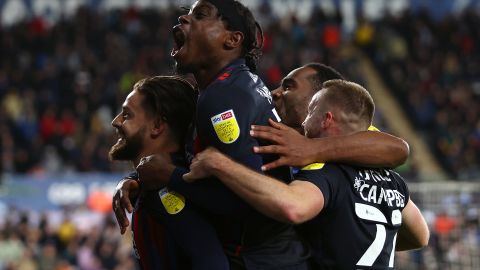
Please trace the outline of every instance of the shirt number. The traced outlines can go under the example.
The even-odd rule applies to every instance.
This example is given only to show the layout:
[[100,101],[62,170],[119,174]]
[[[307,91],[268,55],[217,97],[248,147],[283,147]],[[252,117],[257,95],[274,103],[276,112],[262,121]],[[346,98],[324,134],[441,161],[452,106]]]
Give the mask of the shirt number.
[[[375,238],[372,243],[364,253],[357,263],[356,265],[361,266],[372,266],[382,251],[386,241],[386,232],[385,225],[387,222],[385,215],[378,209],[372,206],[360,203],[355,203],[355,211],[357,216],[362,219],[377,222],[376,227],[376,234]],[[399,209],[392,211],[392,215],[391,220],[393,225],[397,225],[401,224],[401,213]],[[394,252],[396,241],[397,234],[394,235],[392,249],[390,252],[389,267],[393,267],[394,263]],[[384,224],[377,224],[382,223]]]

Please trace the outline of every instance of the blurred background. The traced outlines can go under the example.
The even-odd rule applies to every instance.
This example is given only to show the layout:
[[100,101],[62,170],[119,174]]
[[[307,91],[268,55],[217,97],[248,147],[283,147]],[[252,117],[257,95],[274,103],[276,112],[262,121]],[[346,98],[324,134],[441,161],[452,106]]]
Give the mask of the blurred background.
[[[194,2],[183,0],[0,0],[0,269],[86,269],[136,269],[129,234],[122,237],[111,213],[111,197],[116,184],[130,169],[129,164],[108,162],[107,153],[116,137],[110,123],[135,81],[147,76],[172,73],[173,62],[170,56],[172,41],[170,30],[182,12],[179,7]],[[411,155],[407,163],[396,169],[407,179],[412,198],[422,210],[431,229],[430,245],[422,251],[396,253],[396,269],[480,269],[480,231],[479,226],[480,190],[480,0],[245,0],[260,22],[265,32],[265,44],[258,74],[270,88],[274,89],[288,72],[308,62],[320,62],[333,66],[349,79],[365,86],[377,102],[375,125],[382,130],[403,138],[410,144]]]

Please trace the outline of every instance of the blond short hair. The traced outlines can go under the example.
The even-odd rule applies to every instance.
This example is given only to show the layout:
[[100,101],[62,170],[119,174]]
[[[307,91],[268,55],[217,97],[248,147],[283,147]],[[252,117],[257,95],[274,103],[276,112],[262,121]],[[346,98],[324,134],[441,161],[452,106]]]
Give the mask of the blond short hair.
[[368,129],[372,122],[375,109],[375,105],[373,99],[367,90],[359,84],[349,81],[337,79],[330,80],[323,83],[323,90],[327,90],[323,92],[324,103],[328,108],[332,109],[336,108],[341,116],[337,116],[337,121],[342,122],[352,131],[360,131]]

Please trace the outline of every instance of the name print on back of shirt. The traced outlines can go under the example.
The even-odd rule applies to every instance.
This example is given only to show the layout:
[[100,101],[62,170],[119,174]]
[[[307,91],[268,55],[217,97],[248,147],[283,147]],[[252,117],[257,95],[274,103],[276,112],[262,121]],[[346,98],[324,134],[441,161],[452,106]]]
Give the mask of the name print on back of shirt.
[[391,182],[390,173],[386,170],[363,170],[358,172],[358,174],[355,178],[353,187],[359,194],[362,199],[367,202],[377,204],[385,204],[391,207],[405,207],[405,196],[396,189],[384,188],[379,183],[383,181]]

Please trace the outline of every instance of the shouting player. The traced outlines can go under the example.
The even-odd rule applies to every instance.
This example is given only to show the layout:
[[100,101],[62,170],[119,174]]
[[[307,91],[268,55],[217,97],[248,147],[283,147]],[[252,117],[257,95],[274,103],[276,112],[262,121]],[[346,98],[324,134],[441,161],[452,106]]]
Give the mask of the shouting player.
[[[277,119],[270,92],[259,78],[253,73],[262,43],[261,30],[250,11],[238,1],[228,0],[201,0],[194,3],[188,14],[179,17],[179,24],[173,28],[175,46],[172,52],[179,72],[193,74],[199,86],[199,94],[195,117],[196,136],[192,142],[193,155],[208,146],[214,146],[239,162],[259,172],[263,163],[273,160],[271,155],[258,155],[252,152],[252,147],[260,145],[258,141],[250,136],[248,132],[252,124],[267,124],[269,118]],[[217,180],[213,179],[194,185],[184,182],[181,176],[189,170],[164,161],[160,154],[145,158],[137,169],[144,190],[154,190],[168,183],[169,188],[182,194],[208,213],[230,260],[232,268],[263,269],[307,269],[306,260],[308,252],[291,225],[278,222],[259,213],[235,195]],[[284,181],[291,181],[290,169],[285,166],[272,171],[271,174]]]
[[[195,3],[189,13],[179,18],[180,24],[174,28],[175,46],[172,52],[179,71],[193,73],[200,87],[196,118],[196,136],[192,147],[194,154],[208,146],[215,146],[228,155],[247,166],[259,171],[265,162],[272,161],[273,155],[255,155],[250,148],[260,146],[259,142],[248,135],[251,124],[266,124],[268,118],[278,118],[271,103],[272,99],[268,90],[257,76],[252,73],[261,43],[257,37],[259,27],[248,9],[238,2],[230,0],[206,1],[201,0]],[[145,159],[138,169],[143,189],[150,190],[158,189],[168,182],[170,188],[179,192],[212,215],[212,220],[223,243],[233,268],[247,268],[302,269],[307,252],[296,236],[291,226],[276,222],[260,215],[249,207],[216,180],[212,180],[192,185],[184,182],[182,178],[187,169],[175,166],[165,161],[162,155],[155,155]],[[280,168],[270,173],[274,176],[288,181],[289,172],[287,168]],[[119,222],[122,228],[129,224],[124,220]],[[118,208],[118,213],[125,210]]]

